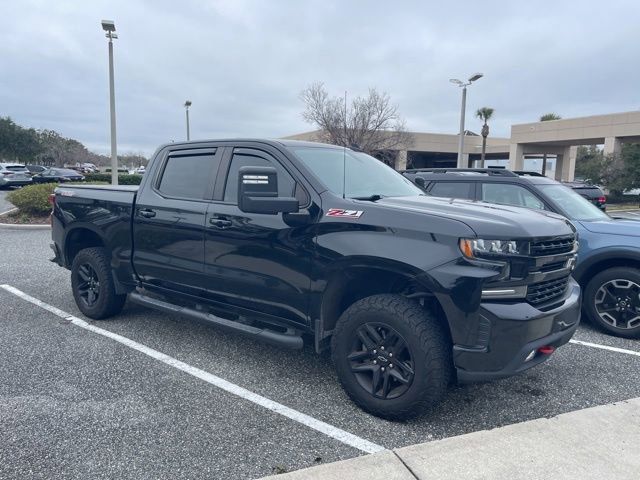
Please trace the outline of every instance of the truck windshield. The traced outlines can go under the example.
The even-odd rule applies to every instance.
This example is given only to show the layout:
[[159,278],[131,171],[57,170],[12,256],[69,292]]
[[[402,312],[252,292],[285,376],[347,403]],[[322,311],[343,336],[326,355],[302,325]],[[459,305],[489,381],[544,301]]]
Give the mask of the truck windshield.
[[546,185],[540,185],[541,190],[555,203],[563,215],[571,220],[584,221],[610,220],[610,217],[595,206],[583,197],[570,188],[559,184],[548,184]]
[[366,154],[349,150],[309,147],[290,148],[332,193],[342,196],[343,194],[348,198],[365,198],[388,197],[424,195],[422,191],[406,178],[382,162]]

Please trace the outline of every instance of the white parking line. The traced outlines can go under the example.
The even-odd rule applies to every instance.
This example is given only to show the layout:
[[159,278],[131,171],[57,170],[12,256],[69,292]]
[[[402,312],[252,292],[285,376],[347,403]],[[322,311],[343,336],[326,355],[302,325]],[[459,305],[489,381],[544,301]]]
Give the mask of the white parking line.
[[22,299],[46,310],[81,328],[111,339],[163,363],[191,375],[230,393],[288,418],[366,453],[374,453],[384,451],[384,447],[357,436],[262,396],[205,371],[187,364],[156,350],[122,336],[94,326],[81,319],[37,299],[7,284],[0,287]]
[[579,340],[571,339],[570,342],[571,343],[604,350],[612,351],[614,352],[632,355],[640,357],[640,352],[636,351],[619,348],[610,346],[592,343]]

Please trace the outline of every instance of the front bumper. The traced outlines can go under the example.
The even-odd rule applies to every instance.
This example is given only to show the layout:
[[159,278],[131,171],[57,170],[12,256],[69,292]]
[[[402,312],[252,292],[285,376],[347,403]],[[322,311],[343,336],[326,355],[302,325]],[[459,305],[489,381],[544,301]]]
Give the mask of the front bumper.
[[480,310],[480,317],[482,324],[482,343],[472,347],[453,345],[453,355],[459,383],[468,383],[485,381],[512,376],[537,365],[548,359],[550,355],[536,352],[528,361],[527,357],[533,352],[544,346],[558,347],[568,342],[578,327],[581,309],[581,294],[579,285],[571,278],[565,295],[558,305],[546,311],[542,311],[526,303],[520,302],[482,302]]

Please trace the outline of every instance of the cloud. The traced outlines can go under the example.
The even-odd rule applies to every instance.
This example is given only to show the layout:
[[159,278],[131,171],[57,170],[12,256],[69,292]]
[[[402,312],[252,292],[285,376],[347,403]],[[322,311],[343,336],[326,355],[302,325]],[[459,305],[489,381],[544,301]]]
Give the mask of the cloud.
[[633,2],[510,2],[458,2],[450,4],[427,2],[337,1],[280,2],[203,0],[128,2],[124,0],[89,2],[62,0],[5,2],[0,20],[0,115],[9,115],[25,126],[54,129],[66,136],[77,138],[96,151],[104,153],[109,147],[107,45],[99,20],[114,19],[120,38],[115,41],[115,68],[119,151],[151,153],[159,143],[185,138],[184,100],[191,99],[192,139],[242,136],[277,137],[313,129],[301,119],[300,91],[312,82],[323,81],[333,94],[361,95],[374,86],[389,93],[413,131],[456,132],[458,124],[460,92],[447,80],[480,71],[486,75],[468,90],[468,129],[479,130],[479,124],[471,114],[481,105],[496,108],[491,135],[508,137],[510,124],[533,120],[550,110],[566,117],[639,109],[637,84],[640,68],[636,59],[640,33],[635,20],[640,17],[640,4]]

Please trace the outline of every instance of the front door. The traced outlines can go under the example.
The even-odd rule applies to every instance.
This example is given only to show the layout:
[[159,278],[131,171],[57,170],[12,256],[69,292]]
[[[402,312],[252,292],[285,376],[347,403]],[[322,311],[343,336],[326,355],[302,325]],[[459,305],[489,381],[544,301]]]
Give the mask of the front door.
[[169,150],[165,154],[161,164],[144,175],[153,175],[153,179],[148,179],[137,200],[133,218],[133,236],[134,244],[133,265],[138,276],[147,287],[197,295],[205,285],[204,270],[204,227],[207,208],[220,162],[220,153],[213,148],[191,148],[187,150]]
[[226,177],[223,196],[209,205],[205,234],[205,274],[209,280],[207,294],[210,299],[235,308],[240,315],[251,316],[252,312],[297,324],[307,324],[312,244],[311,225],[292,221],[288,214],[269,215],[243,213],[237,205],[238,170],[245,166],[274,166],[278,172],[278,189],[281,196],[295,196],[299,199],[302,213],[310,203],[308,194],[278,159],[275,152],[269,153],[260,149],[235,148],[221,171]]

